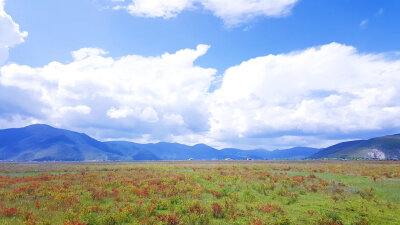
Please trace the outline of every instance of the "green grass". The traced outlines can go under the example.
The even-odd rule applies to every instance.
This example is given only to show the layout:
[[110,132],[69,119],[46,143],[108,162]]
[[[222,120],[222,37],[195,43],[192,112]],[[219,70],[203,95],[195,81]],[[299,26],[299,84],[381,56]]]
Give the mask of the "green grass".
[[291,175],[300,175],[307,176],[311,174],[315,175],[319,178],[326,180],[333,180],[337,182],[341,182],[345,184],[345,189],[350,192],[354,191],[361,190],[368,188],[373,187],[377,196],[381,199],[388,200],[386,201],[400,203],[400,179],[378,179],[377,181],[373,181],[372,177],[350,175],[346,175],[330,173],[311,173],[307,172],[285,171],[270,171],[273,173],[283,172],[287,173]]
[[45,172],[35,171],[31,171],[29,172],[22,172],[8,173],[4,173],[0,172],[0,176],[20,177],[32,176],[43,175],[41,174],[54,175],[58,175],[70,173],[72,172]]
[[[145,163],[128,163],[24,164],[0,165],[0,224],[73,224],[79,222],[86,224],[257,224],[400,224],[400,163],[366,162],[298,162],[294,161],[262,162],[234,162],[189,162]],[[7,210],[13,208],[19,210],[15,214],[7,215]],[[39,206],[34,206],[37,201]]]

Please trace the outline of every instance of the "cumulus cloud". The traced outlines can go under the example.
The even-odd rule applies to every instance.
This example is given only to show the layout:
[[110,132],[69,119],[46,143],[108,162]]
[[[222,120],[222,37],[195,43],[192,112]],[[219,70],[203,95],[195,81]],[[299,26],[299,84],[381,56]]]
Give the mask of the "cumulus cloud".
[[[1,67],[0,84],[8,88],[16,88],[30,97],[34,96],[40,103],[40,117],[45,118],[47,123],[68,127],[74,126],[107,128],[123,130],[132,137],[146,133],[152,133],[154,139],[165,138],[163,135],[173,134],[178,135],[183,132],[207,130],[208,113],[206,103],[207,92],[216,70],[192,65],[197,58],[206,53],[209,46],[205,45],[198,45],[196,49],[184,49],[172,54],[166,53],[157,57],[144,57],[136,55],[129,55],[116,59],[106,56],[105,50],[93,48],[85,48],[72,52],[73,61],[67,64],[52,62],[42,67],[34,68],[25,65],[11,64]],[[25,116],[30,117],[32,116],[28,110]],[[24,101],[22,96],[18,101]]]
[[195,49],[187,49],[152,57],[130,55],[119,58],[108,57],[103,49],[85,48],[72,53],[74,60],[68,64],[52,62],[42,67],[33,68],[25,65],[11,64],[1,67],[0,86],[14,96],[13,100],[0,97],[0,118],[7,118],[8,124],[0,119],[0,125],[8,126],[31,121],[38,121],[84,132],[103,139],[125,139],[145,141],[173,141],[190,144],[205,143],[216,147],[275,148],[301,145],[326,146],[341,140],[353,137],[360,133],[390,130],[400,126],[400,60],[389,55],[360,53],[354,47],[335,43],[289,53],[252,58],[226,70],[221,81],[221,86],[210,94],[209,90],[217,70],[194,65],[195,60],[206,53],[210,46],[200,45]]
[[211,11],[216,16],[223,19],[227,25],[233,25],[245,22],[252,18],[258,16],[279,17],[287,15],[298,0],[238,0],[234,1],[226,0],[172,0],[168,1],[160,0],[133,0],[127,4],[114,6],[114,9],[125,9],[132,15],[142,17],[154,17],[169,18],[174,17],[186,9],[192,9],[201,6],[205,9]]
[[288,54],[272,55],[251,59],[229,69],[225,72],[221,88],[214,92],[210,106],[211,116],[211,134],[222,139],[247,138],[270,138],[287,135],[314,136],[319,136],[323,138],[333,138],[339,134],[352,134],[367,130],[380,130],[400,126],[400,120],[398,116],[400,112],[400,60],[390,59],[383,54],[361,54],[353,47],[335,43],[322,46],[310,48],[303,51],[293,52]]
[[4,0],[0,0],[0,65],[1,65],[5,62],[8,57],[8,52],[9,48],[23,42],[25,37],[27,37],[28,33],[24,31],[25,32],[21,32],[18,24],[15,23],[10,15],[7,14],[4,9]]

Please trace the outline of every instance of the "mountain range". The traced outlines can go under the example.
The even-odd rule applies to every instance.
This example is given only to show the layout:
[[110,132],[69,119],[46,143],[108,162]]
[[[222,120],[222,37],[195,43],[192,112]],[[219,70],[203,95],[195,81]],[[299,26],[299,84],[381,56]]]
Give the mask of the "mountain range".
[[400,135],[392,135],[365,140],[360,140],[340,143],[329,147],[321,149],[305,147],[297,147],[288,149],[269,151],[264,149],[244,150],[233,148],[216,149],[204,144],[199,144],[191,146],[177,143],[160,142],[158,143],[142,144],[125,141],[114,141],[102,142],[90,137],[85,134],[57,128],[42,124],[36,124],[25,127],[0,130],[0,161],[125,161],[148,160],[221,160],[225,159],[240,160],[246,159],[263,160],[286,159],[310,159],[333,158],[337,159],[342,158],[354,159],[359,158],[398,159],[400,155]]
[[90,137],[85,134],[57,128],[42,124],[36,124],[25,127],[0,130],[0,160],[5,161],[108,161],[157,160],[185,160],[189,159],[198,160],[218,160],[227,159],[240,160],[248,158],[260,160],[273,159],[300,159],[305,158],[319,151],[319,149],[303,147],[298,147],[290,149],[268,151],[263,149],[249,150],[243,150],[232,148],[227,148],[219,150],[204,144],[199,144],[191,146],[182,144],[162,142],[151,144],[142,144],[124,141],[116,141],[102,142]]

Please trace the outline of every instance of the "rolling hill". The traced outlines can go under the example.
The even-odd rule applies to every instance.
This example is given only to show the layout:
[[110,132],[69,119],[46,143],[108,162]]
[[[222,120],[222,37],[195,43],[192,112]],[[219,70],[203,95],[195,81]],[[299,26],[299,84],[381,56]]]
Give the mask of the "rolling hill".
[[239,160],[247,158],[256,159],[300,159],[308,157],[320,150],[314,148],[298,147],[290,149],[270,151],[262,149],[252,150],[244,150],[229,148],[218,150],[204,144],[199,144],[191,146],[175,143],[171,143],[163,142],[151,144],[142,144],[124,141],[118,141],[102,142],[90,137],[85,134],[57,128],[41,124],[36,124],[25,127],[0,130],[0,160],[5,161],[114,161],[119,160],[123,161],[142,160],[185,160],[189,159],[200,160],[220,160],[228,158]]
[[321,150],[310,157],[310,159],[333,158],[340,159],[387,159],[398,160],[400,157],[400,134],[394,135],[389,135],[381,137],[372,138],[367,140],[360,140],[345,142],[340,143]]

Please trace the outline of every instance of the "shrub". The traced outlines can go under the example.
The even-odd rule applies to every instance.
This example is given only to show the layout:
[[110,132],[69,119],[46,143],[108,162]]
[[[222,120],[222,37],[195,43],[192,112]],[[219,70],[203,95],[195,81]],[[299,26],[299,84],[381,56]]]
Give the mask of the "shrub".
[[71,220],[65,220],[63,223],[63,225],[86,225],[86,223],[83,223],[78,220],[80,219],[73,219]]
[[4,216],[9,217],[16,216],[14,215],[18,214],[18,209],[16,208],[10,208],[4,207],[3,209],[2,207],[1,214]]
[[222,216],[222,206],[220,204],[216,203],[212,203],[212,207],[213,215],[216,219],[217,218]]
[[172,225],[182,224],[181,223],[180,219],[177,215],[173,214],[174,215],[156,215],[156,220],[159,221],[163,222],[163,224]]

